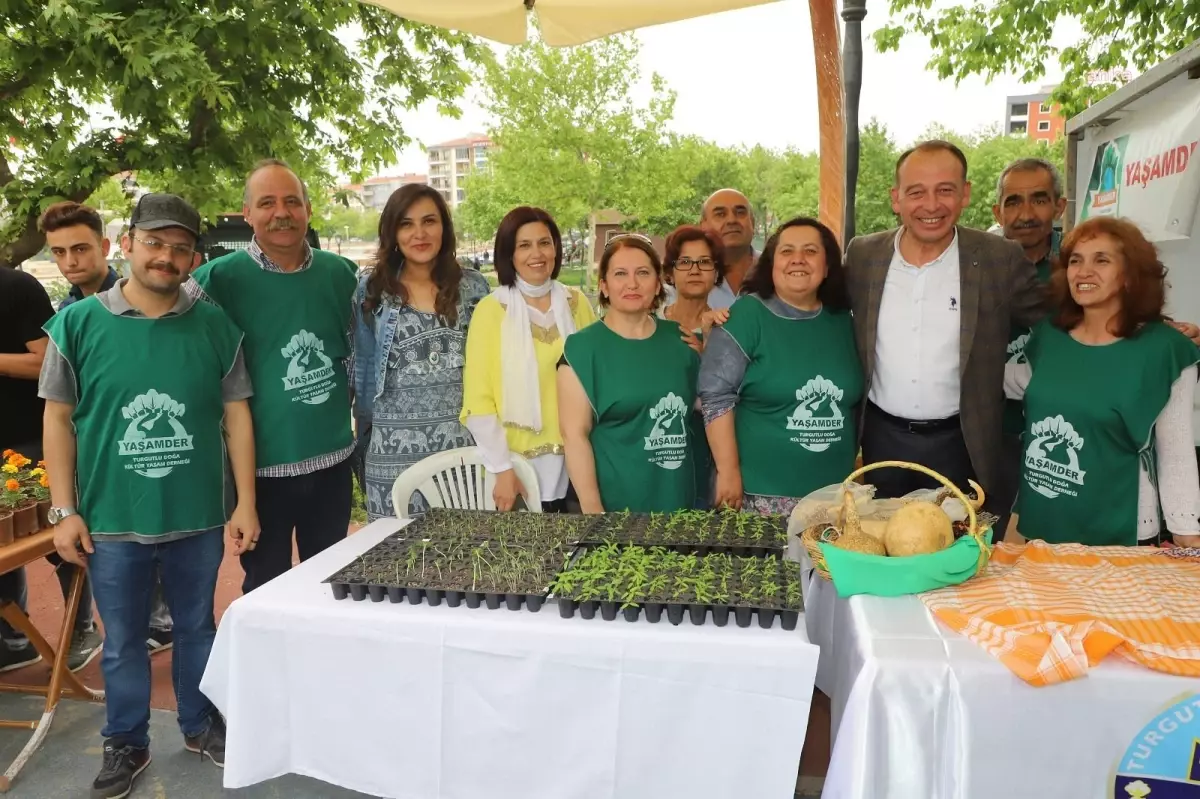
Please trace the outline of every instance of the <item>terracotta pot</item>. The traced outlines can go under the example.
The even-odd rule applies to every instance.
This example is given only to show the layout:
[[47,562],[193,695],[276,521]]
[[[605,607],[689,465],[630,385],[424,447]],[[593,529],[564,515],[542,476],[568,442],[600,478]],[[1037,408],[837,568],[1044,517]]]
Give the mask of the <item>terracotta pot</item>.
[[51,526],[48,519],[48,512],[52,504],[50,499],[42,500],[37,503],[37,510],[38,530],[46,529]]
[[14,518],[12,512],[3,508],[0,512],[0,546],[11,544],[14,540],[14,529],[13,524]]
[[32,502],[16,508],[13,514],[13,534],[15,538],[21,538],[38,532],[39,528],[36,502]]

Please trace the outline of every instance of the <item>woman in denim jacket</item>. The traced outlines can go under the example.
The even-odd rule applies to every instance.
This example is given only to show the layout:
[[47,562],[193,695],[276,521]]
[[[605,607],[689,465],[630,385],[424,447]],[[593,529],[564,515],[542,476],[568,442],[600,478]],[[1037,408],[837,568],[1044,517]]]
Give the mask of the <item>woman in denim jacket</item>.
[[[392,505],[391,488],[399,473],[433,453],[476,443],[460,421],[466,330],[476,304],[491,291],[486,279],[477,271],[460,267],[455,256],[455,237],[448,208],[440,193],[426,185],[403,186],[391,195],[382,213],[379,228],[379,247],[373,269],[359,280],[355,305],[354,413],[359,437],[368,437],[365,458],[365,490],[369,520],[398,515]],[[409,514],[424,512],[428,506],[418,492],[410,503]]]

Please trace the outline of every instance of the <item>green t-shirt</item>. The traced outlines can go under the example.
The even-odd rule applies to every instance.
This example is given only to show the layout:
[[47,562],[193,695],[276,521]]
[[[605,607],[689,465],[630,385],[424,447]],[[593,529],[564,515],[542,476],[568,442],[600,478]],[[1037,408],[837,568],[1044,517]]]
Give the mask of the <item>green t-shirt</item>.
[[1162,322],[1149,323],[1131,337],[1103,346],[1084,345],[1046,321],[1036,327],[1025,350],[1033,375],[1026,390],[1022,477],[1016,509],[1022,535],[1055,543],[1075,542],[1091,545],[1136,545],[1139,469],[1144,460],[1153,477],[1153,427],[1182,371],[1200,360],[1200,351],[1182,334]]
[[745,295],[734,303],[723,329],[734,339],[748,359],[734,418],[744,490],[751,494],[799,498],[814,490],[843,481],[853,470],[857,452],[856,408],[863,396],[864,382],[855,346],[851,315],[825,310],[809,319],[788,319],[775,314],[757,296]]
[[351,445],[349,380],[345,363],[352,349],[347,335],[357,280],[352,264],[342,257],[316,249],[309,268],[293,272],[264,271],[246,251],[240,251],[216,259],[197,270],[193,278],[245,333],[245,360],[255,390],[250,402],[254,423],[257,468],[298,463],[345,449]]
[[[1024,416],[1022,401],[1008,399],[1006,403],[1003,422],[1003,430],[1006,435],[1020,436],[1024,428]],[[1030,332],[1028,328],[1012,325],[1007,352],[1007,362],[1017,364],[1026,362],[1025,348]],[[1049,284],[1053,264],[1059,256],[1062,238],[1062,234],[1056,230],[1052,232],[1050,250],[1044,258],[1035,264],[1038,279],[1044,286]]]
[[591,404],[595,418],[590,438],[601,500],[606,511],[661,512],[692,508],[695,500],[696,484],[695,440],[690,420],[695,403],[700,358],[680,339],[678,324],[657,319],[655,332],[645,340],[624,339],[601,321],[570,335],[565,342],[564,357],[581,382]]
[[52,318],[44,327],[75,376],[78,398],[72,418],[76,431],[76,474],[80,512],[93,535],[133,534],[149,537],[211,529],[225,522],[222,380],[234,365],[242,334],[220,309],[198,302],[182,314],[153,319],[111,314],[95,296],[73,304]]

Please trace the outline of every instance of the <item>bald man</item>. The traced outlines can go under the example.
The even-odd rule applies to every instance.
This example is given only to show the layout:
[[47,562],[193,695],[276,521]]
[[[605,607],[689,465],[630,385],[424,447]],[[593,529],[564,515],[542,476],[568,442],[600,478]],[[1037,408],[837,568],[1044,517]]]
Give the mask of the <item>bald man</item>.
[[703,206],[701,224],[721,238],[725,248],[726,269],[723,282],[713,288],[709,296],[709,306],[714,309],[728,308],[736,298],[743,282],[749,274],[757,257],[752,245],[755,228],[754,216],[748,198],[742,193],[734,189],[721,189],[710,196]]

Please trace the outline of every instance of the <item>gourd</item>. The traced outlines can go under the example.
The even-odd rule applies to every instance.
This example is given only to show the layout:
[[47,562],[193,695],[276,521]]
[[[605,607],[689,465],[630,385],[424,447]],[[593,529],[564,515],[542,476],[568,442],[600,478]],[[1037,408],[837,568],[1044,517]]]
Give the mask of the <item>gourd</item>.
[[889,556],[900,557],[937,552],[951,545],[954,540],[952,523],[948,515],[937,505],[931,502],[917,501],[903,505],[887,522],[884,533],[883,544]]

